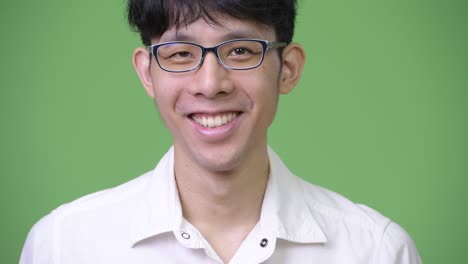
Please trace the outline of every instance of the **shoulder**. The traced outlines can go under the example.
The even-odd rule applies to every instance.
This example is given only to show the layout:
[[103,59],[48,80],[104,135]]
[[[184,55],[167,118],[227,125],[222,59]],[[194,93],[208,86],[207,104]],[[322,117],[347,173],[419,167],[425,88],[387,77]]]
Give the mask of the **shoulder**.
[[[386,226],[383,234],[381,243],[379,244],[379,248],[377,253],[375,257],[377,263],[389,264],[398,263],[406,263],[416,264],[423,263],[418,253],[415,243],[405,230],[395,222],[389,222]],[[395,260],[392,262],[388,261],[390,260]]]
[[361,226],[366,229],[382,228],[391,220],[377,211],[365,205],[356,203],[341,195],[333,191],[326,188],[309,183],[302,179],[297,177],[297,179],[300,185],[305,198],[315,216],[324,218],[328,221],[344,221],[350,224]]
[[144,195],[152,174],[152,170],[130,181],[116,187],[89,194],[73,201],[60,206],[41,219],[33,226],[28,235],[22,251],[20,264],[33,263],[54,263],[52,252],[56,252],[56,244],[58,236],[64,232],[81,232],[85,229],[95,229],[110,223],[115,222],[116,217],[120,222],[130,217],[135,205],[139,200],[144,199]]
[[153,171],[149,171],[129,181],[117,186],[88,194],[70,202],[61,205],[40,220],[34,227],[40,228],[42,225],[46,225],[54,218],[56,219],[65,216],[81,212],[86,213],[86,212],[97,211],[107,208],[116,207],[114,206],[131,200],[140,199],[148,186]]
[[53,219],[49,214],[38,221],[29,232],[23,247],[19,262],[20,264],[41,263],[54,263],[52,257],[51,251],[52,252],[53,245],[51,236],[53,228]]
[[86,195],[71,202],[62,205],[52,211],[51,215],[57,218],[64,217],[68,215],[72,215],[78,213],[83,213],[96,211],[109,210],[113,208],[120,208],[125,209],[126,207],[121,206],[139,199],[144,194],[152,175],[152,171],[150,171],[136,178],[115,187],[99,191]]
[[399,225],[379,212],[365,205],[355,203],[347,198],[337,193],[322,187],[307,182],[299,178],[298,179],[306,200],[312,213],[323,229],[325,234],[330,241],[336,240],[349,239],[348,243],[350,247],[354,247],[353,244],[359,243],[357,251],[364,247],[371,249],[374,263],[387,263],[391,264],[400,263],[422,263],[413,241],[406,231]]

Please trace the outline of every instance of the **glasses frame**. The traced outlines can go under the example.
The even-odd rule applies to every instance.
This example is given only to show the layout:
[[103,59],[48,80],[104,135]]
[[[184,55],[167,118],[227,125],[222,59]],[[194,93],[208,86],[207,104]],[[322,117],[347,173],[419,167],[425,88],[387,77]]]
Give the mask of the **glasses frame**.
[[[149,46],[147,48],[150,54],[154,56],[158,64],[161,69],[168,72],[179,73],[192,71],[198,68],[202,65],[206,55],[210,51],[214,53],[218,61],[223,67],[227,69],[238,70],[248,70],[256,68],[261,65],[264,59],[266,53],[269,49],[280,48],[284,47],[288,45],[286,42],[272,42],[265,40],[259,39],[243,38],[238,39],[234,39],[222,42],[214,46],[210,47],[204,47],[201,45],[193,42],[183,41],[173,41],[160,43]],[[189,69],[185,70],[172,70],[164,68],[161,64],[158,57],[157,52],[158,48],[165,45],[176,44],[178,43],[183,44],[191,44],[196,46],[201,49],[201,56],[199,61],[196,65]],[[224,64],[220,57],[219,52],[220,47],[229,43],[235,42],[238,41],[248,41],[257,42],[262,45],[262,55],[259,63],[253,66],[245,68],[232,67]]]

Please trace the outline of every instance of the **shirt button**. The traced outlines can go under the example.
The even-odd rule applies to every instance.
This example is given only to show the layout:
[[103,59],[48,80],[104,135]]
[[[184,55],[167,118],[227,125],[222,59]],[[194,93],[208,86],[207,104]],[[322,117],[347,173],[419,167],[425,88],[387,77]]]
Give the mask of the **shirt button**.
[[266,247],[268,244],[268,239],[264,238],[263,238],[260,243],[261,248],[262,247]]
[[185,239],[190,239],[190,234],[189,234],[185,232],[184,232],[180,235]]

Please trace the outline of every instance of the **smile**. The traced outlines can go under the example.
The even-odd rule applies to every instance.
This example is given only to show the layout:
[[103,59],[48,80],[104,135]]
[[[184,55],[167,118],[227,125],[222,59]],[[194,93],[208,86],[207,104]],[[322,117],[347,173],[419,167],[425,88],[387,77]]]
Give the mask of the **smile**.
[[200,125],[206,128],[213,128],[222,126],[227,124],[233,120],[237,117],[239,113],[237,112],[229,112],[231,113],[213,114],[215,115],[207,114],[193,114],[192,117],[193,120]]

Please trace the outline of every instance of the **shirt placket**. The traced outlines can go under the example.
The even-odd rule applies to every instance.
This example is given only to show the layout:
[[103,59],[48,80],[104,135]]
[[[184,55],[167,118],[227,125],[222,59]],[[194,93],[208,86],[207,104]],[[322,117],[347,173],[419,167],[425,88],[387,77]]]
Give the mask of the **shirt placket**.
[[247,264],[260,263],[264,262],[273,255],[276,245],[276,235],[271,232],[263,232],[257,225],[243,242],[231,261],[230,260],[229,264]]
[[185,220],[184,219],[179,229],[175,230],[174,234],[179,243],[183,246],[187,248],[194,249],[203,249],[207,255],[219,263],[223,263],[222,261],[209,244],[206,240],[201,234],[195,227]]

